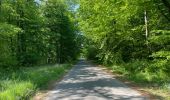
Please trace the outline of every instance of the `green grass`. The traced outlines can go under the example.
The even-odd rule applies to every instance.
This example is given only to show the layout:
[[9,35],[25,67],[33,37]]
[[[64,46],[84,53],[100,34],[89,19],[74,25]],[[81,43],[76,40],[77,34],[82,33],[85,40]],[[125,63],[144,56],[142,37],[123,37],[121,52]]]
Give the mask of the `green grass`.
[[69,66],[72,66],[68,64],[64,64],[62,65],[57,65],[49,66],[37,67],[21,68],[17,70],[0,70],[0,100],[26,100],[30,98],[36,91],[40,89],[44,89],[47,88],[48,84],[50,81],[59,79],[60,77],[64,75],[64,73],[68,71],[71,67]]
[[166,73],[161,70],[160,71],[157,67],[156,71],[152,70],[150,66],[153,66],[153,64],[145,61],[135,61],[133,62],[120,65],[116,65],[108,66],[109,71],[110,70],[112,70],[113,73],[116,73],[122,76],[120,78],[127,80],[129,80],[136,84],[144,90],[147,91],[152,94],[158,97],[163,99],[164,100],[170,100],[170,83],[170,76]]

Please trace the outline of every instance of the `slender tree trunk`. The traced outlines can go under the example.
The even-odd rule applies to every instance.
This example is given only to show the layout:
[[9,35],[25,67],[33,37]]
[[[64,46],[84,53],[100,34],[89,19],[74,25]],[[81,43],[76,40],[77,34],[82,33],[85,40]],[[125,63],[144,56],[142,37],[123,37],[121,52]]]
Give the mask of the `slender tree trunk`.
[[146,41],[148,37],[148,26],[147,13],[145,9],[144,13],[145,25],[145,31]]
[[148,24],[148,17],[146,9],[145,9],[144,13],[145,25],[145,31],[146,41],[146,45],[148,49],[148,54],[150,54],[152,50],[151,49],[151,45],[149,45],[148,37],[149,37]]

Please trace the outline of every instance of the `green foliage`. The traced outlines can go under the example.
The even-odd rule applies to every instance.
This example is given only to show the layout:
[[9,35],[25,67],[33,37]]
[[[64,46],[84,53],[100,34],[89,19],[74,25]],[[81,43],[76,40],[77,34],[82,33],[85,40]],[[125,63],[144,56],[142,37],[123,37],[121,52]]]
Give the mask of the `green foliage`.
[[19,32],[21,32],[21,29],[13,25],[8,24],[4,23],[0,23],[0,35],[7,36],[7,37],[14,36]]
[[89,59],[94,60],[92,59],[97,59],[96,54],[97,56],[97,52],[96,48],[91,46],[92,47],[87,48],[86,55],[85,56]]
[[[53,0],[49,0],[46,4],[44,8],[44,15],[45,13],[46,20],[48,24],[46,24],[47,28],[51,31],[47,33],[49,41],[49,47],[50,53],[47,55],[52,56],[54,56],[54,61],[60,63],[68,62],[76,58],[79,53],[80,47],[78,46],[80,46],[78,42],[76,42],[78,35],[76,31],[77,30],[75,26],[74,25],[75,23],[73,19],[72,19],[73,17],[69,11],[67,11],[67,8],[63,1],[57,0],[59,1]],[[54,48],[51,48],[52,47]],[[71,49],[73,50],[70,50]]]
[[[121,60],[125,61],[126,62],[135,59],[145,59],[149,58],[150,54],[156,51],[155,49],[157,45],[155,43],[152,47],[153,42],[159,43],[160,48],[162,48],[160,44],[164,45],[169,43],[169,41],[168,30],[164,30],[169,28],[169,27],[165,21],[166,19],[159,11],[157,4],[159,2],[156,2],[152,0],[146,0],[142,1],[138,0],[134,1],[129,0],[123,1],[124,0],[116,1],[110,1],[112,0],[105,1],[93,0],[95,1],[85,0],[80,0],[80,7],[78,10],[80,29],[85,33],[85,37],[92,41],[93,42],[95,42],[97,51],[99,51],[97,56],[101,59],[104,61],[102,62],[110,63],[114,62],[111,58],[116,58],[120,59],[120,61],[115,61],[115,62],[120,63]],[[146,12],[147,24],[148,24],[147,28],[149,29],[148,34],[149,34],[146,38],[146,32],[145,34],[146,28],[145,17],[144,12]],[[163,35],[158,37],[159,36],[155,34],[157,33],[161,33]],[[118,53],[117,57],[115,57],[116,55]],[[159,27],[158,25],[159,22]]]
[[[68,7],[70,6],[67,0],[47,0],[49,1],[43,0],[38,2],[34,0],[0,0],[0,77],[0,100],[24,100],[29,98],[37,89],[41,88],[46,87],[49,81],[57,79],[67,71],[69,65],[61,65],[41,67],[30,67],[36,65],[49,64],[71,62],[77,59],[80,52],[81,47],[81,43],[78,32],[78,29],[76,25],[76,21],[74,18],[74,11]],[[30,66],[27,68],[22,68],[22,66]]]
[[[133,80],[141,82],[152,83],[159,83],[161,87],[164,83],[167,84],[170,80],[170,66],[169,68],[170,62],[169,58],[170,56],[170,45],[169,47],[170,41],[170,22],[169,18],[170,11],[169,13],[170,2],[167,0],[102,0],[104,1],[98,0],[80,0],[79,4],[80,6],[77,14],[79,22],[80,28],[85,37],[89,41],[85,41],[84,46],[88,58],[90,58],[106,65],[112,66],[112,70],[123,74]],[[113,66],[114,65],[122,65],[120,66]]]
[[115,65],[111,66],[111,68],[112,72],[121,74],[126,75],[128,74],[128,72],[125,68],[125,67],[118,65]]
[[146,60],[142,60],[142,61],[137,60],[135,61],[130,62],[132,63],[127,63],[125,69],[129,71],[131,72],[129,73],[137,73],[141,71],[142,72],[144,72],[147,68],[149,65],[149,64]]
[[[20,69],[15,71],[10,69],[8,70],[2,70],[1,68],[0,73],[1,77],[0,78],[0,99],[3,100],[7,100],[26,99],[30,99],[31,96],[35,93],[37,89],[42,89],[47,87],[49,82],[49,81],[59,79],[70,67],[70,65],[66,64],[62,64],[64,65],[45,66],[41,67],[21,68]],[[6,72],[11,72],[11,75],[10,73],[6,74],[8,73]]]
[[42,1],[38,3],[33,0],[25,1],[27,0],[13,0],[15,1],[8,0],[0,1],[0,52],[4,52],[0,54],[1,58],[0,59],[0,67],[4,67],[4,68],[13,66],[17,65],[18,66],[30,66],[39,64],[58,63],[70,62],[74,60],[78,57],[80,50],[80,46],[82,44],[75,41],[79,41],[79,38],[77,26],[75,26],[76,21],[73,18],[75,17],[73,13],[75,13],[68,7],[72,5],[67,2],[69,1],[63,0],[54,0]]
[[[2,90],[0,94],[0,99],[3,100],[8,100],[23,99],[27,99],[30,95],[30,93],[31,95],[34,89],[34,87],[32,83],[28,82],[13,82],[9,84],[6,84],[6,87],[3,92]],[[5,82],[1,84],[4,85],[4,83],[7,83]]]
[[170,51],[160,51],[153,53],[151,56],[151,57],[156,58],[160,58],[168,60],[170,59]]
[[6,68],[7,67],[16,66],[17,65],[17,61],[16,57],[12,56],[11,52],[12,52],[10,48],[9,42],[7,40],[1,39],[0,42],[0,53],[1,51],[0,57],[1,55],[0,60],[0,67]]
[[164,85],[164,83],[168,83],[170,79],[169,75],[168,74],[170,73],[165,73],[165,71],[161,69],[164,69],[160,67],[165,67],[165,62],[163,61],[158,63],[157,61],[155,62],[148,62],[145,60],[141,61],[137,60],[137,61],[130,62],[125,64],[119,65],[112,65],[111,70],[113,70],[113,72],[119,73],[132,80],[139,83],[147,83],[160,84],[160,86]]
[[150,37],[149,40],[152,44],[163,45],[169,44],[170,40],[170,31],[166,30],[154,30],[151,32],[153,36]]

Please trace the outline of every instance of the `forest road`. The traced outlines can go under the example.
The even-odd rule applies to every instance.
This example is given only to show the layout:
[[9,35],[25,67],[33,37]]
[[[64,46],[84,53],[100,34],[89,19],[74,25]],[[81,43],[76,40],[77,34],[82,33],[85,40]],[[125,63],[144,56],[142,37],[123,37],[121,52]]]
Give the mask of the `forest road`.
[[91,64],[84,60],[80,60],[62,80],[58,83],[54,89],[49,91],[47,94],[47,96],[42,100],[148,100],[147,97],[142,96],[139,92],[130,88],[123,83],[113,77],[113,75],[109,74],[101,68]]

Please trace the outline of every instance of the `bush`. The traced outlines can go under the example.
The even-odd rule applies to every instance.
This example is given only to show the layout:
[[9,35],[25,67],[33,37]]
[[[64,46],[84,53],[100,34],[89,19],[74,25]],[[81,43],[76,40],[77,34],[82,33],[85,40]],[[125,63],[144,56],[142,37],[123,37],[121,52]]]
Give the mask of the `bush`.
[[166,66],[169,66],[165,60],[153,61],[149,61],[151,62],[144,60],[133,60],[135,61],[131,61],[131,62],[120,65],[112,65],[112,69],[113,71],[124,75],[128,78],[134,81],[139,82],[153,83],[160,84],[164,84],[170,82],[170,77],[169,73],[166,72],[169,72],[165,69],[169,68]]
[[129,63],[125,64],[125,69],[130,72],[133,73],[137,73],[141,71],[145,71],[145,68],[147,68],[149,64],[146,60],[134,60]]

